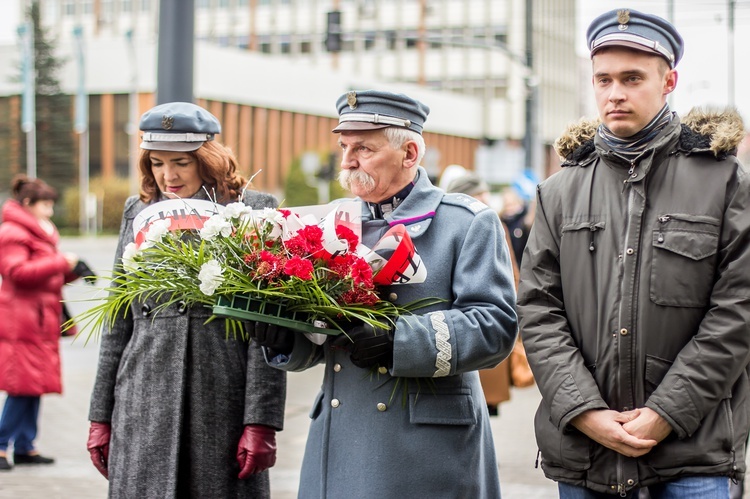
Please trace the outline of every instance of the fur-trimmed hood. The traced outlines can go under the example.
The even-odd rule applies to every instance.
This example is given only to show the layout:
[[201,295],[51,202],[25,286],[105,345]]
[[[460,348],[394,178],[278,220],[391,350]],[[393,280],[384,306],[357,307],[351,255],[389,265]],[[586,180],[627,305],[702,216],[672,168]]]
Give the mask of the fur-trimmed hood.
[[[738,146],[743,139],[745,134],[744,124],[742,118],[736,109],[732,108],[717,110],[695,108],[682,118],[680,139],[678,149],[687,152],[710,151],[718,159],[735,154]],[[600,123],[599,119],[588,119],[584,118],[567,127],[563,134],[555,141],[554,147],[561,160],[567,164],[576,163],[594,151],[594,138],[598,127]]]

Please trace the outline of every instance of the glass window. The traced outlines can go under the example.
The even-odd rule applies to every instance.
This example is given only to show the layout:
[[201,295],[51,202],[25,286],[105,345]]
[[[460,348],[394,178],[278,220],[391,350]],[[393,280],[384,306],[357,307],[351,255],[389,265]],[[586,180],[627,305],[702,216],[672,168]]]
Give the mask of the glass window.
[[93,11],[93,4],[92,0],[85,0],[82,2],[83,12],[85,14],[91,14]]
[[306,54],[311,52],[312,46],[310,41],[302,41],[300,44],[300,52]]
[[218,0],[218,7],[221,8],[227,8],[229,5],[229,0]]
[[131,12],[132,8],[132,0],[121,0],[121,11],[124,12]]
[[44,5],[45,10],[44,16],[45,20],[52,21],[56,20],[58,16],[58,1],[52,2],[46,2]]
[[396,31],[386,31],[385,33],[387,48],[390,50],[394,50],[396,49],[397,35]]
[[140,0],[141,2],[141,11],[143,12],[147,12],[151,10],[151,0]]

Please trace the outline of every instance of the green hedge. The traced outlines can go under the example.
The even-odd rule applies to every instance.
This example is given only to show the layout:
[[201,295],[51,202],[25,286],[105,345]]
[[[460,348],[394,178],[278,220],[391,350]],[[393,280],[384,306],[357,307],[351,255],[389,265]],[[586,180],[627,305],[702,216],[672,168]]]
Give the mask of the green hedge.
[[[96,228],[97,232],[116,234],[119,230],[125,201],[130,195],[128,180],[124,178],[114,178],[106,182],[100,177],[90,179],[89,191],[96,195],[98,207],[99,227]],[[79,228],[79,191],[77,186],[65,189],[60,204],[62,204],[60,211],[63,218],[58,223],[62,230],[77,232]]]

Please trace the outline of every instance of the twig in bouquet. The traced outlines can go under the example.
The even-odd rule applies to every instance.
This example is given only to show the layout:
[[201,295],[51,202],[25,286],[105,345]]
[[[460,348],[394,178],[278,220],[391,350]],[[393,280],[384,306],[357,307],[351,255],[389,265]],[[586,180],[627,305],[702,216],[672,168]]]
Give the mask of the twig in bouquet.
[[246,190],[247,190],[255,177],[263,171],[263,169],[259,169],[258,171],[249,178],[242,190],[239,197],[239,201],[242,201],[244,198]]

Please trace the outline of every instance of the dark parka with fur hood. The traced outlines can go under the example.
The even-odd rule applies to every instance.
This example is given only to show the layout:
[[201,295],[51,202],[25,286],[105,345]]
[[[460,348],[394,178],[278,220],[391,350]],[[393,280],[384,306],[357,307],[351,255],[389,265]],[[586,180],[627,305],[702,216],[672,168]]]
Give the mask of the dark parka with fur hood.
[[[538,185],[536,218],[523,260],[518,305],[524,344],[543,399],[534,420],[543,470],[549,478],[603,492],[619,493],[688,475],[724,475],[741,479],[745,470],[745,450],[748,433],[748,364],[750,353],[750,178],[733,154],[744,134],[742,122],[736,112],[710,113],[692,111],[682,123],[676,116],[633,163],[617,156],[595,133],[597,123],[580,123],[556,143],[566,168]],[[647,406],[667,420],[674,431],[642,458],[628,458],[596,443],[569,424],[573,418],[590,409],[628,410]]]

